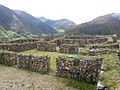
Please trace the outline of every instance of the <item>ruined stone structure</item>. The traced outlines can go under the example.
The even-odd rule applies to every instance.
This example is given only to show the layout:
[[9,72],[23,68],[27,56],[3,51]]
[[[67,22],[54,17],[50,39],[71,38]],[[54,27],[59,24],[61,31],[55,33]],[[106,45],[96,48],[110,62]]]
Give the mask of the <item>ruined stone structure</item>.
[[55,40],[52,42],[56,43],[57,47],[58,46],[62,44],[78,44],[80,48],[81,47],[84,47],[86,43],[86,41],[82,39],[78,40],[80,39],[59,39]]
[[62,34],[58,34],[60,35],[57,35],[45,36],[44,41],[50,41],[55,39],[64,38],[64,35]]
[[9,44],[11,43],[7,44],[0,44],[0,49],[4,50],[13,51],[18,51],[16,52],[21,51],[33,49],[37,47],[37,43],[36,42],[32,42],[30,43],[23,43],[19,44],[15,43],[11,44],[13,43]]
[[18,60],[19,62],[18,67],[23,69],[32,70],[30,71],[40,72],[44,73],[49,71],[50,69],[50,57],[46,56],[37,57],[30,55],[18,55]]
[[74,78],[78,80],[83,80],[89,82],[97,82],[99,79],[99,74],[100,72],[103,59],[89,60],[81,60],[73,58],[70,58],[58,57],[56,61],[56,75],[58,76],[62,76],[67,77]]
[[10,52],[6,51],[0,51],[0,64],[6,65],[9,66],[17,65],[17,54],[13,52],[8,51]]
[[73,40],[77,39],[81,40],[79,39],[86,40],[87,43],[85,44],[90,43],[100,43],[107,42],[109,40],[106,38],[99,37],[93,36],[81,36],[75,35],[66,37],[64,38],[68,39],[75,39]]
[[93,36],[87,35],[82,36],[78,35],[73,35],[71,36],[67,36],[64,38],[71,39],[89,39],[100,38],[95,36],[91,35]]
[[115,49],[119,49],[119,44],[117,43],[112,43],[114,44],[110,44],[98,45],[97,45],[90,47],[94,49],[101,48],[106,48]]
[[79,49],[79,46],[75,44],[74,45],[72,44],[63,44],[59,46],[59,52],[62,53],[66,53],[77,54]]
[[82,51],[78,53],[81,55],[88,56],[92,56],[103,55],[108,54],[117,53],[117,51],[113,50],[91,50],[93,51],[83,52]]
[[14,66],[15,65],[20,68],[24,69],[38,72],[47,73],[50,69],[50,57],[46,56],[37,57],[30,55],[25,55],[19,54],[19,55],[13,52],[7,51],[0,51],[0,64],[3,64],[9,66]]
[[67,38],[57,39],[52,41],[54,44],[55,42],[57,46],[61,45],[62,44],[78,44],[80,48],[81,47],[85,47],[85,44],[91,44],[100,43],[107,42],[107,38],[93,38],[91,39],[83,37],[86,39],[76,39],[72,38],[74,39],[69,38],[71,39]]
[[90,51],[88,52],[90,56],[103,55],[107,54],[118,53],[116,51],[112,50],[97,50],[95,51]]
[[47,42],[45,41],[40,41],[38,42],[37,43],[37,50],[44,51],[55,52],[56,50],[56,44]]
[[20,39],[11,41],[8,43],[25,43],[36,42],[40,40],[36,38],[37,39],[34,38],[32,39]]

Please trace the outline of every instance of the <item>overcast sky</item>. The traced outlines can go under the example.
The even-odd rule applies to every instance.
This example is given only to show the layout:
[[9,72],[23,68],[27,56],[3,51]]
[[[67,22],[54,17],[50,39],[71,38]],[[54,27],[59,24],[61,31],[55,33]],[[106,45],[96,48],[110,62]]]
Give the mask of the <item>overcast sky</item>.
[[33,15],[34,16],[40,17],[43,16],[47,18],[55,20],[56,19],[66,18],[71,20],[78,24],[89,21],[98,16],[105,15],[103,14],[116,13],[120,13],[120,0],[0,0],[0,4],[4,5],[12,9],[18,10],[22,10],[27,12]]

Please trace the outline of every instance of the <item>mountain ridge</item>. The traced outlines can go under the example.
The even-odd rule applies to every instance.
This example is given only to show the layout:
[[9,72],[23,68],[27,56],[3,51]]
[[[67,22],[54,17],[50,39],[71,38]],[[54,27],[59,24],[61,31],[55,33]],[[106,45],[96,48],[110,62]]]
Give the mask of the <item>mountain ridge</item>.
[[57,29],[65,29],[66,30],[75,26],[77,25],[72,21],[64,18],[64,19],[53,20],[45,18],[46,17],[39,17],[38,19],[43,22]]
[[[14,31],[18,33],[24,33],[28,32],[26,33],[30,32],[30,33],[39,35],[43,33],[45,34],[52,35],[50,34],[55,34],[57,33],[55,29],[54,29],[50,26],[42,22],[41,22],[37,19],[31,15],[25,12],[21,12],[24,14],[19,15],[21,14],[17,13],[14,11],[10,9],[9,8],[2,5],[0,5],[0,14],[1,12],[0,17],[0,26],[4,28],[4,30],[10,31]],[[24,16],[27,15],[27,17]],[[31,20],[33,21],[30,21]]]
[[110,14],[109,14],[97,17],[91,21],[84,23],[80,24],[73,28],[68,30],[67,32],[66,30],[66,33],[71,34],[101,34],[99,35],[104,34],[108,34],[106,35],[111,34],[120,34],[120,18],[119,20],[120,16],[115,17],[114,15],[118,14],[116,13],[112,13]]

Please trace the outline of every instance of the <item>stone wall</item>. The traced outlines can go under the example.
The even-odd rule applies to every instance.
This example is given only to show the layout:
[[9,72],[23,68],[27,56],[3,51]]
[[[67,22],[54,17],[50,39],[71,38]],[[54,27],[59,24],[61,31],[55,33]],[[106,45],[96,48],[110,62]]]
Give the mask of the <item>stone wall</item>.
[[8,51],[10,52],[6,51],[0,51],[0,64],[6,65],[9,66],[17,65],[17,54],[13,52]]
[[90,47],[94,49],[101,48],[106,48],[115,49],[119,49],[119,44],[117,43],[113,43],[115,44],[110,44],[98,45],[97,45]]
[[46,56],[37,57],[30,55],[18,55],[19,64],[18,65],[19,68],[25,69],[37,72],[41,72],[44,73],[49,71],[50,69],[50,57]]
[[103,59],[89,60],[81,60],[73,58],[68,58],[58,57],[56,61],[56,74],[57,76],[61,76],[73,78],[79,80],[83,80],[89,82],[97,82],[99,79],[99,74],[100,72]]
[[108,41],[108,39],[106,38],[93,36],[85,36],[73,35],[74,36],[64,37],[67,39],[75,39],[73,40],[78,39],[80,39],[78,40],[83,39],[85,40],[89,43],[100,43]]
[[59,52],[62,53],[66,53],[77,54],[79,50],[79,46],[75,44],[74,45],[72,44],[63,44],[59,46]]
[[70,35],[72,36],[67,36],[64,38],[71,39],[89,39],[100,38],[95,36],[91,35],[93,36],[88,35],[84,36],[86,35],[82,36],[78,35]]
[[47,73],[50,69],[50,57],[46,56],[37,57],[30,55],[25,55],[19,54],[19,55],[13,52],[7,51],[0,51],[0,64],[3,64],[9,66],[14,66],[15,65],[20,68],[24,69],[38,72]]
[[11,41],[8,43],[23,43],[36,42],[40,40],[36,38],[35,38],[31,39],[20,39]]
[[81,39],[58,39],[51,42],[57,43],[55,44],[58,46],[62,44],[78,44],[80,48],[81,47],[85,47],[86,41],[87,40]]
[[13,51],[17,51],[15,52],[21,51],[33,49],[37,47],[37,43],[36,42],[33,42],[29,43],[23,43],[19,44],[15,43],[11,44],[13,43],[9,44],[11,43],[7,44],[0,44],[0,49],[4,50]]
[[37,42],[37,50],[44,51],[55,52],[56,50],[57,45],[53,43],[51,43],[44,41],[41,41]]
[[69,39],[63,38],[65,39],[57,39],[51,42],[57,43],[55,44],[58,46],[62,44],[78,44],[80,48],[81,47],[85,47],[85,44],[89,44],[100,43],[107,42],[107,38],[99,38],[93,39],[95,38],[91,39]]
[[64,38],[64,34],[60,34],[56,35],[46,36],[44,38],[45,41],[50,41],[55,39]]
[[114,50],[98,50],[94,51],[90,51],[87,53],[91,56],[102,55],[108,54],[116,53],[118,53]]

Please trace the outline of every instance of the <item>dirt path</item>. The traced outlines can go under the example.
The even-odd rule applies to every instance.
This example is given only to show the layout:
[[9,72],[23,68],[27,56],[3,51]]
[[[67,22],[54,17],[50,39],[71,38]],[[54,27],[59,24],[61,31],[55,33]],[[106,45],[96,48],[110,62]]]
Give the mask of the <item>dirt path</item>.
[[78,90],[70,87],[65,87],[64,84],[61,83],[59,79],[54,76],[50,75],[42,75],[38,73],[32,72],[27,71],[16,68],[4,66],[0,65],[0,90]]

